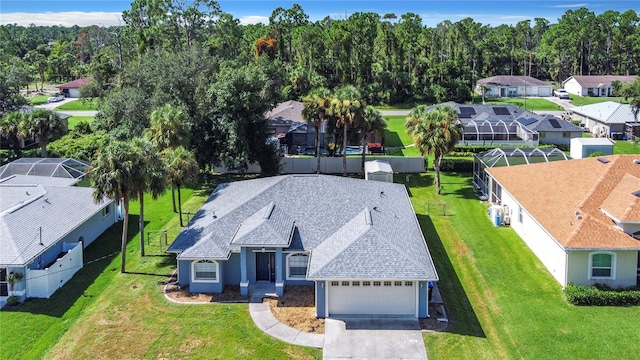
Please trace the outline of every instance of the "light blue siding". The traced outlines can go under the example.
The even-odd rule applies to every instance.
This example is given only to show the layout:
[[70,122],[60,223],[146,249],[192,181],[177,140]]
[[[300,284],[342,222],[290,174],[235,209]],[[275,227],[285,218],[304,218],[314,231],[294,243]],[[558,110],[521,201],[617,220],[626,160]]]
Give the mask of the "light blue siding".
[[83,247],[85,248],[100,236],[106,230],[115,223],[115,206],[113,202],[107,206],[109,206],[110,210],[109,214],[103,216],[101,212],[99,212],[75,229],[62,239],[63,242],[78,242],[81,237],[83,240]]
[[188,285],[190,284],[191,280],[191,261],[187,260],[179,260],[178,263],[178,283],[183,286]]
[[419,281],[418,288],[418,318],[424,318],[428,316],[428,281]]
[[240,265],[241,267],[240,254],[238,253],[232,253],[229,260],[220,262],[222,268],[224,268],[224,279],[225,285],[236,285],[240,284],[241,279],[240,274]]
[[326,308],[325,296],[326,286],[325,281],[316,281],[315,288],[316,317],[320,318],[325,318]]

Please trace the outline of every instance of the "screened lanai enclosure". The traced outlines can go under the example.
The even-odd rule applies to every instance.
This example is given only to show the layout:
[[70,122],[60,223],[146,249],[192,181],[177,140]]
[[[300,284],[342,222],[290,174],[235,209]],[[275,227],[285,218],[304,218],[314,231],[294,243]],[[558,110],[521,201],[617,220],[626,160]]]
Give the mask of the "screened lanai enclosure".
[[64,178],[80,180],[85,176],[86,172],[90,165],[88,162],[78,160],[69,158],[20,158],[0,167],[0,179],[6,178],[13,175],[27,175]]
[[496,192],[488,190],[488,178],[485,169],[493,167],[508,166],[565,160],[570,159],[564,152],[556,148],[513,148],[509,149],[497,148],[476,154],[474,158],[474,177],[473,182],[478,191],[482,196],[486,197]]
[[464,145],[485,145],[508,146],[537,146],[539,143],[539,135],[537,131],[529,129],[520,122],[515,120],[511,121],[506,121],[495,119],[483,119],[480,115],[477,119],[464,121],[464,130],[463,141]]

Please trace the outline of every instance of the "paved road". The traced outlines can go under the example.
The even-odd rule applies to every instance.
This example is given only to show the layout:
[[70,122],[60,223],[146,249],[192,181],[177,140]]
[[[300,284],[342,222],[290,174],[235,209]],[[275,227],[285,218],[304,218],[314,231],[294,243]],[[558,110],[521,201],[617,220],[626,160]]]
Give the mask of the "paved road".
[[418,321],[414,319],[380,318],[373,319],[361,318],[350,318],[346,319],[325,319],[325,338],[323,352],[324,360],[335,359],[416,359],[427,360],[427,355],[421,330]]
[[384,116],[407,116],[410,112],[410,110],[380,110],[380,113]]

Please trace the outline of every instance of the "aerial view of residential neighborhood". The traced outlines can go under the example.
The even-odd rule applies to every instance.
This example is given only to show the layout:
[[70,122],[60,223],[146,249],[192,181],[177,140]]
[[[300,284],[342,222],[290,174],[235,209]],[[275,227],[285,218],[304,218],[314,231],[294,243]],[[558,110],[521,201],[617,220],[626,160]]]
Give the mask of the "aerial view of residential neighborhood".
[[0,359],[591,359],[634,360],[640,358],[640,4],[637,0],[539,1],[243,0],[3,0],[0,6]]

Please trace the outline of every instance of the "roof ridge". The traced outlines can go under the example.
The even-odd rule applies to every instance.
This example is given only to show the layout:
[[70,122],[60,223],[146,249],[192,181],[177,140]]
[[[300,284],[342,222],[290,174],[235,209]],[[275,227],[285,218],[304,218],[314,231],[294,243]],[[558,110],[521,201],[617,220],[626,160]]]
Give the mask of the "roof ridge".
[[[579,203],[578,208],[579,210],[583,210],[583,209],[591,199],[593,195],[600,186],[604,180],[608,179],[608,174],[614,169],[615,165],[620,158],[620,155],[612,155],[614,156],[609,156],[610,160],[610,164],[602,164],[608,167],[597,180],[591,189],[586,195],[584,199]],[[599,208],[601,204],[598,204],[598,208]]]

